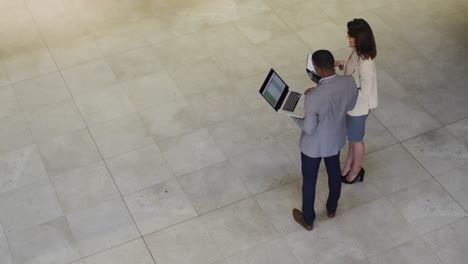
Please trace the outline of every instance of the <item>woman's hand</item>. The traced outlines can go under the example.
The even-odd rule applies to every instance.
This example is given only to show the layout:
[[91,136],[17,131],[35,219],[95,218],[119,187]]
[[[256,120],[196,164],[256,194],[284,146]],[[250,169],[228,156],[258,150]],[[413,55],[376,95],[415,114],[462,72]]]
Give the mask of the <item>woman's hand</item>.
[[308,93],[314,89],[316,88],[314,87],[309,87],[311,88],[307,88],[304,92],[304,95],[308,94]]
[[339,60],[335,61],[335,62],[334,66],[340,68],[338,69],[343,70],[344,66],[344,61],[340,60]]

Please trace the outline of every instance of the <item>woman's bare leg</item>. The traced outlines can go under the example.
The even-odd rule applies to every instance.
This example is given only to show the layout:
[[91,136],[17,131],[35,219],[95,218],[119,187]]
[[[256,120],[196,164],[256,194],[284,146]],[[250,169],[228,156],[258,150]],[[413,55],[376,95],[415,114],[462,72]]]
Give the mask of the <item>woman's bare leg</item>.
[[353,181],[357,176],[360,170],[361,170],[362,162],[364,158],[365,150],[365,146],[363,141],[359,141],[361,142],[354,142],[353,145],[353,160],[351,168],[347,177],[348,182],[349,181]]
[[344,167],[341,173],[342,176],[346,176],[347,173],[351,170],[354,157],[353,147],[353,143],[351,142],[349,142],[348,147],[348,153],[346,162]]

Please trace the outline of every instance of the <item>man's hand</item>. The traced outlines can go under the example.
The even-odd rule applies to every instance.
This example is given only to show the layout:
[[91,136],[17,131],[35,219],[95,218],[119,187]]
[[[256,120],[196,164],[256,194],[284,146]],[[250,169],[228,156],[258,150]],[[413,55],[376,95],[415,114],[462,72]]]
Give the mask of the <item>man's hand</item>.
[[308,93],[314,89],[316,88],[314,87],[309,87],[311,88],[307,88],[304,92],[304,95],[308,94]]
[[344,66],[344,61],[340,60],[339,60],[335,61],[335,62],[334,66],[340,68],[338,69],[343,70]]

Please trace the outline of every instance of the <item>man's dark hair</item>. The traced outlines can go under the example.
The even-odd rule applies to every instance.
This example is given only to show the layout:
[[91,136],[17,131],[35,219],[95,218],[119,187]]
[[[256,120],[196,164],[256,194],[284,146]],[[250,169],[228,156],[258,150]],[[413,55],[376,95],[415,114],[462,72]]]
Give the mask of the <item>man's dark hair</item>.
[[367,22],[363,19],[359,18],[355,18],[355,19],[347,23],[348,32],[348,36],[355,38],[355,48],[358,56],[362,57],[364,59],[374,59],[377,54],[376,46],[374,36],[371,28]]
[[312,55],[312,60],[315,65],[323,70],[334,70],[334,63],[335,61],[333,56],[331,52],[327,50],[316,50]]

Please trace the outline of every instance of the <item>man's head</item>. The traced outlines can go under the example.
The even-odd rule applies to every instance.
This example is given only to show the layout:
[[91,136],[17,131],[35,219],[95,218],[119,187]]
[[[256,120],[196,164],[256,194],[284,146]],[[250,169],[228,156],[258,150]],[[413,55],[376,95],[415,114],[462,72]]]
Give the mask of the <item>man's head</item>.
[[316,50],[312,55],[312,60],[314,67],[317,72],[318,75],[322,77],[327,77],[332,75],[335,74],[334,63],[335,63],[334,58],[331,52],[327,50]]

